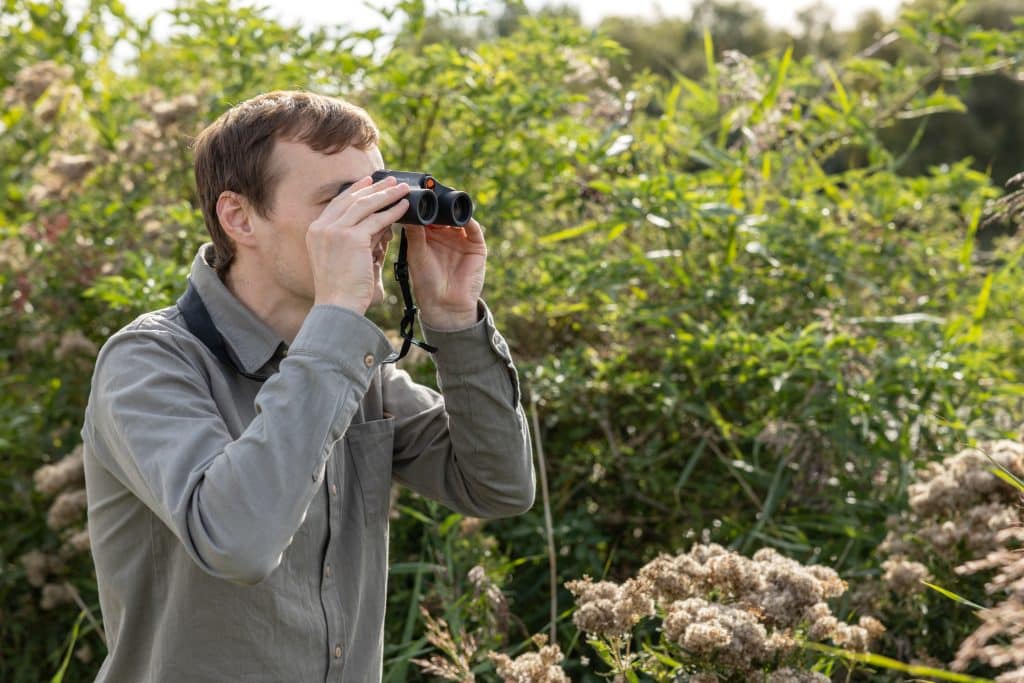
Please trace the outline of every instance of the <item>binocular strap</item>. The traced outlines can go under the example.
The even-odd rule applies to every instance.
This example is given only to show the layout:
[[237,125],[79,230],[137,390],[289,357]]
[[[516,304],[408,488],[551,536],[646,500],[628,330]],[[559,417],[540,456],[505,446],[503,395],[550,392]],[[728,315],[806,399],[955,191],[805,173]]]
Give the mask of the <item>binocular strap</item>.
[[197,290],[189,279],[185,294],[176,302],[191,333],[203,343],[219,361],[231,367],[239,374],[249,379],[259,382],[264,382],[267,378],[260,375],[248,373],[233,361],[229,355],[226,346]]
[[404,340],[400,351],[396,357],[383,361],[385,363],[395,363],[406,355],[413,344],[431,353],[436,352],[438,348],[414,337],[414,325],[418,309],[414,304],[411,286],[409,278],[409,271],[407,259],[407,241],[405,228],[402,227],[398,256],[394,266],[394,275],[400,286],[405,307],[403,317],[400,324],[400,334]]

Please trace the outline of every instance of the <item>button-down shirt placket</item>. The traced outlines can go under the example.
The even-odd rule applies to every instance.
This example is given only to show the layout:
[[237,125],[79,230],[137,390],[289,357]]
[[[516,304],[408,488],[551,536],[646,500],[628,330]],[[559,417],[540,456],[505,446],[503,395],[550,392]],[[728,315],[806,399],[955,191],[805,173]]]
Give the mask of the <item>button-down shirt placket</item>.
[[326,621],[327,641],[327,681],[342,681],[344,662],[344,648],[343,644],[346,640],[344,615],[337,597],[339,593],[337,582],[338,578],[332,563],[332,558],[336,555],[341,535],[340,503],[339,499],[337,453],[340,444],[334,443],[327,446],[334,451],[327,461],[325,484],[328,504],[327,521],[327,540],[323,557],[321,561],[321,600]]

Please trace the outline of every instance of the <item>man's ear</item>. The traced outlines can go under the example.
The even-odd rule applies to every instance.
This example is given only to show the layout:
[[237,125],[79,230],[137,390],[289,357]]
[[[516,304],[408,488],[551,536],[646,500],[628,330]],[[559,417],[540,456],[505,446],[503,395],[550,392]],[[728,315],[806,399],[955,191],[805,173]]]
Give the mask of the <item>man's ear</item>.
[[226,233],[236,244],[254,246],[256,242],[255,227],[250,217],[255,213],[252,206],[244,196],[232,191],[224,191],[219,195],[216,207],[218,220]]

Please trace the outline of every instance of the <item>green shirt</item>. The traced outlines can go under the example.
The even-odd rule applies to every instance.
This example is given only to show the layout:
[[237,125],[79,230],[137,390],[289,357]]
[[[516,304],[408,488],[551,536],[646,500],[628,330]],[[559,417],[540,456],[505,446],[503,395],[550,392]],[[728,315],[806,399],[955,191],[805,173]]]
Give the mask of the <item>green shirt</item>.
[[245,371],[268,377],[264,382],[245,378],[221,362],[189,331],[177,306],[144,314],[109,338],[98,356],[83,431],[89,531],[109,652],[97,680],[103,682],[343,681],[363,683],[381,678],[388,553],[389,492],[394,480],[467,516],[494,517],[518,514],[532,506],[535,488],[528,429],[519,401],[519,381],[507,347],[482,301],[480,322],[469,329],[445,333],[423,326],[425,339],[440,349],[433,355],[441,394],[413,382],[405,371],[380,363],[395,353],[382,331],[364,316],[338,306],[313,306],[290,347],[229,292],[207,262],[205,244],[195,258],[190,277],[234,359]]

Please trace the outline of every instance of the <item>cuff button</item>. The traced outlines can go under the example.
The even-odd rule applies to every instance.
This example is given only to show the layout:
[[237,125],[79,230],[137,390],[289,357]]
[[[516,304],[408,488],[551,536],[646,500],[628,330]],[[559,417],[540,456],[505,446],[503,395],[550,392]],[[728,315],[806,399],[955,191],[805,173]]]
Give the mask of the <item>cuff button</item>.
[[368,368],[372,367],[375,361],[374,355],[369,353],[365,355],[363,361],[365,366]]

